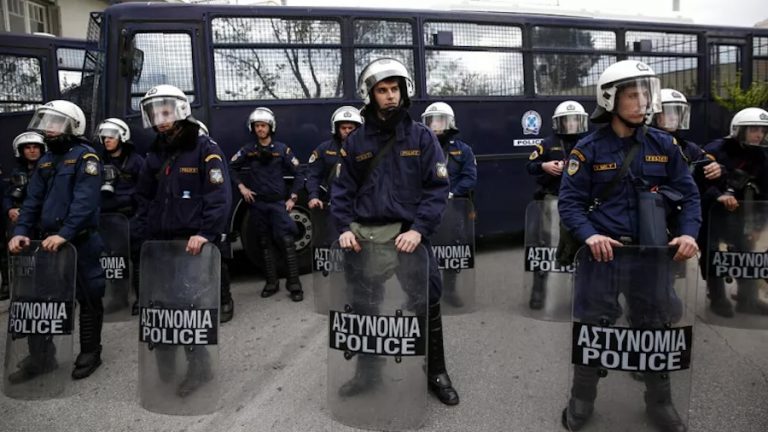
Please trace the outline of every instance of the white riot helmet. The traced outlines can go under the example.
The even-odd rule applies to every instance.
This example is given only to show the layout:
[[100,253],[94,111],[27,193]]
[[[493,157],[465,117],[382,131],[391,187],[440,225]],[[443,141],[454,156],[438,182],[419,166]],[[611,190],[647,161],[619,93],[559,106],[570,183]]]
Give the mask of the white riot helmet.
[[204,136],[209,136],[209,131],[206,125],[202,122],[198,120],[197,123],[199,126],[199,133],[197,133],[201,136],[206,135]]
[[97,133],[103,144],[103,137],[119,138],[122,143],[129,141],[131,136],[129,127],[123,120],[116,118],[108,118],[101,123],[98,127]]
[[690,106],[684,94],[674,89],[665,88],[661,90],[662,112],[654,115],[654,124],[658,127],[671,132],[678,130],[688,130],[690,122]]
[[458,131],[455,120],[454,110],[447,103],[441,102],[435,102],[428,106],[422,114],[421,116],[422,122],[436,134],[443,134],[447,129]]
[[[750,107],[742,110],[735,114],[730,125],[730,137],[739,141],[742,145],[759,146],[763,147],[768,146],[768,111],[754,107]],[[753,142],[750,136],[752,131],[758,132],[755,129],[762,129],[762,136],[759,142]]]
[[82,110],[78,106],[71,102],[63,100],[53,100],[37,108],[28,126],[28,130],[33,130],[41,133],[52,132],[65,135],[82,136],[85,132],[85,116]]
[[553,130],[556,134],[565,135],[574,135],[587,132],[588,128],[588,115],[582,105],[575,101],[569,100],[561,103],[557,106],[552,117],[552,122]]
[[26,145],[37,145],[41,147],[41,153],[45,152],[47,148],[45,144],[43,136],[36,132],[24,132],[17,136],[13,141],[13,146],[14,156],[17,158],[21,157],[22,152],[22,148]]
[[402,100],[402,106],[407,108],[410,103],[410,97],[414,97],[415,91],[414,84],[409,72],[403,63],[393,58],[385,57],[373,61],[366,66],[362,71],[358,79],[358,96],[361,97],[366,105],[370,105],[370,93],[377,83],[389,78],[401,78],[405,83],[406,90],[400,88]]
[[146,128],[155,127],[162,124],[184,120],[191,117],[191,108],[187,97],[185,93],[175,86],[163,84],[151,88],[140,101],[143,125]]
[[358,109],[352,106],[343,106],[334,111],[331,118],[331,130],[332,134],[336,134],[336,127],[337,123],[344,122],[356,123],[358,127],[364,123],[363,119]]
[[645,63],[634,60],[623,60],[611,65],[603,71],[596,86],[597,107],[592,116],[593,122],[606,122],[611,118],[605,114],[615,112],[616,96],[620,88],[636,86],[647,89],[649,98],[646,108],[646,118],[661,111],[660,82],[654,71]]
[[257,122],[262,122],[266,123],[270,126],[272,135],[276,130],[276,120],[273,112],[269,108],[263,107],[259,107],[254,110],[250,114],[248,119],[247,126],[250,133],[253,133],[253,124]]

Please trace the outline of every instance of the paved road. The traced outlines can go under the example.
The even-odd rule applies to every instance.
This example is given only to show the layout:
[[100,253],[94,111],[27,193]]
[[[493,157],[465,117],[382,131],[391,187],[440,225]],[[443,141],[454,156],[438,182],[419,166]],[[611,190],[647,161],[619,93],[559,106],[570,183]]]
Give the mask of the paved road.
[[[64,397],[55,400],[28,402],[0,397],[0,431],[272,431],[356,431],[332,421],[325,403],[327,317],[313,313],[313,297],[309,288],[304,303],[292,303],[283,292],[265,301],[258,296],[262,281],[244,266],[235,278],[236,319],[222,326],[220,341],[222,352],[224,391],[219,412],[210,415],[191,417],[156,415],[141,408],[137,401],[137,321],[104,325],[104,364],[90,379],[71,383]],[[570,325],[566,323],[543,322],[526,317],[522,289],[522,252],[520,248],[486,247],[477,260],[478,310],[470,315],[448,317],[444,319],[449,370],[463,400],[458,407],[446,408],[430,396],[425,431],[560,431],[559,416],[567,398]],[[691,431],[768,431],[768,332],[737,330],[707,325],[699,321],[695,330],[691,422]],[[642,417],[642,384],[628,379],[622,388],[602,391],[596,420],[609,419],[615,396],[635,395],[637,416]],[[609,429],[632,431],[627,425],[615,424]],[[305,276],[302,283],[311,287],[311,277]],[[5,345],[5,332],[0,335],[0,347]],[[3,312],[0,322],[8,320]],[[0,302],[0,310],[8,307]]]

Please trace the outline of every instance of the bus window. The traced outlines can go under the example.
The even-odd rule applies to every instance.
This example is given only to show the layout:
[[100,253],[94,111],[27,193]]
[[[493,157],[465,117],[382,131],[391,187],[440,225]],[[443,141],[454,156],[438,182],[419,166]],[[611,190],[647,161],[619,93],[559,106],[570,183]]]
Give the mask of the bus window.
[[768,82],[768,37],[753,37],[753,69],[752,80],[753,82],[764,83]]
[[[628,56],[629,59],[641,61],[649,65],[660,78],[662,86],[677,89],[689,97],[702,94],[699,90],[697,77],[698,69],[698,60],[696,56],[698,49],[698,37],[694,34],[662,32],[627,31],[625,36],[627,52],[671,53],[671,56]],[[685,57],[681,54],[690,54]]]
[[354,40],[355,48],[354,52],[355,72],[355,77],[359,77],[364,67],[375,59],[383,57],[392,57],[403,63],[412,75],[418,93],[418,81],[414,72],[413,28],[411,23],[406,21],[371,19],[359,19],[354,21]]
[[710,47],[710,78],[713,93],[721,97],[729,97],[729,88],[739,83],[739,77],[741,70],[741,47],[736,45],[730,45],[712,44]]
[[536,53],[533,58],[534,72],[534,87],[536,95],[569,96],[594,96],[594,86],[602,72],[610,65],[617,61],[616,55],[608,53],[616,50],[616,33],[610,31],[565,27],[535,26],[531,32],[531,41],[534,49],[558,49],[559,53],[543,52]]
[[57,57],[58,70],[59,90],[62,95],[80,86],[82,77],[84,62],[85,50],[68,48],[59,48],[56,53]]
[[36,58],[1,54],[0,59],[0,113],[6,113],[24,111],[30,111],[43,102],[43,92],[40,60]]
[[[426,22],[424,26],[424,36],[426,48],[426,70],[427,92],[430,96],[501,96],[522,95],[524,91],[523,56],[516,50],[522,48],[522,29],[515,26],[487,25],[453,22]],[[483,50],[472,50],[480,46]]]
[[[272,18],[223,17],[211,20],[214,59],[215,93],[218,101],[234,101],[276,99],[310,99],[342,97],[343,87],[341,60],[341,27],[339,22],[334,20],[320,20]],[[307,45],[319,45],[308,49]]]
[[134,40],[135,48],[144,53],[143,63],[140,75],[131,79],[131,110],[138,111],[140,99],[144,96],[149,89],[158,85],[167,84],[174,85],[186,93],[190,102],[193,103],[195,99],[195,92],[193,72],[192,44],[190,35],[186,33],[136,33]]

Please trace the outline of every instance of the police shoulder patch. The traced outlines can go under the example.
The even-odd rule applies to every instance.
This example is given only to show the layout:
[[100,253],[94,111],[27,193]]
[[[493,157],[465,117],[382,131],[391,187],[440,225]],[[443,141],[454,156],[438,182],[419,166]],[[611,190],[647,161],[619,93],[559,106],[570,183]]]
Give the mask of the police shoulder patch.
[[87,160],[85,164],[84,171],[86,174],[90,175],[95,176],[99,174],[99,165],[97,161],[98,160]]
[[443,179],[448,178],[448,172],[447,168],[446,163],[442,162],[438,162],[437,164],[436,162],[436,174],[438,178],[442,178]]
[[540,155],[538,151],[539,150],[535,150],[530,154],[529,159],[529,160],[533,160],[537,159]]
[[578,158],[581,162],[585,162],[586,160],[586,158],[582,152],[577,149],[573,149],[570,154],[572,156],[574,156]]
[[580,168],[580,162],[576,159],[570,159],[568,165],[567,169],[567,173],[572,176],[573,175],[577,173]]
[[237,160],[242,154],[242,150],[240,150],[234,154],[230,160],[230,162],[233,162]]
[[294,166],[299,166],[300,164],[299,160],[295,157],[292,157],[291,162]]
[[318,155],[316,151],[313,151],[311,154],[310,159],[309,157],[308,163],[311,164],[317,160]]
[[224,178],[222,170],[219,168],[213,168],[209,170],[209,180],[211,184],[223,184],[224,182]]

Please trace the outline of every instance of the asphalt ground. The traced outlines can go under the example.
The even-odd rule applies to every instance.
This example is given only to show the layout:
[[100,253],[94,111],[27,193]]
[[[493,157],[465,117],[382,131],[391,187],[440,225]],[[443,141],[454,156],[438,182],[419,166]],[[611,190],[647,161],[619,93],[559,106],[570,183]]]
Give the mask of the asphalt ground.
[[[181,431],[357,431],[332,420],[326,402],[327,317],[314,312],[311,275],[301,277],[307,294],[301,304],[290,301],[285,290],[265,300],[258,296],[263,282],[247,263],[234,267],[233,293],[236,303],[235,319],[220,328],[222,398],[214,414],[187,417],[156,414],[141,408],[138,399],[138,321],[105,324],[103,334],[103,365],[88,379],[69,382],[65,393],[55,400],[25,401],[0,396],[0,431]],[[430,395],[422,431],[561,431],[560,414],[569,396],[570,324],[530,319],[523,290],[522,248],[493,244],[482,247],[476,263],[477,309],[472,314],[444,317],[448,369],[462,400],[457,407],[445,407]],[[768,425],[768,332],[713,326],[696,319],[691,376],[690,431],[767,431]],[[594,428],[583,430],[644,431],[643,406],[642,385],[619,374],[610,384],[601,383]],[[626,418],[617,415],[620,400],[629,401]],[[7,323],[7,302],[0,302],[0,322]],[[0,346],[5,346],[6,332],[1,332]]]

